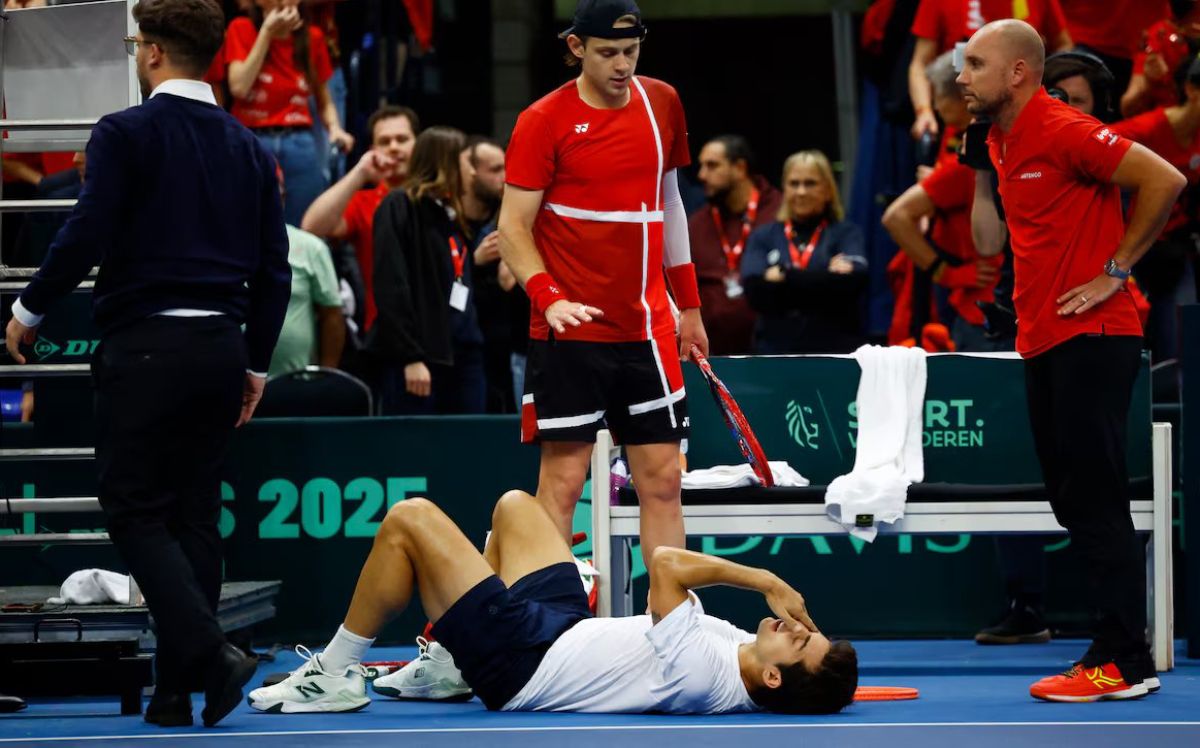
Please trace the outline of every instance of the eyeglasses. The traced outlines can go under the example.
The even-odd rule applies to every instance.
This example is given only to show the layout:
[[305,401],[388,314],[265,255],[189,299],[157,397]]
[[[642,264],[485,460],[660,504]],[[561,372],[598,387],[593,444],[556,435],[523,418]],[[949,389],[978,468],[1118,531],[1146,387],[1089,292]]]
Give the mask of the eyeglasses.
[[146,39],[139,40],[134,36],[127,36],[123,38],[126,50],[126,51],[129,56],[136,56],[137,46],[142,45],[154,44],[157,45],[162,46],[159,42]]

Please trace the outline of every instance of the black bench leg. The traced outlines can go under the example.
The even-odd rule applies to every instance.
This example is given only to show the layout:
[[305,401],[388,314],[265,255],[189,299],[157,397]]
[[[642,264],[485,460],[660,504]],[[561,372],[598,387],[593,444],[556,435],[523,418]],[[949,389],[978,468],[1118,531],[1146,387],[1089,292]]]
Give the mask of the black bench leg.
[[132,715],[140,715],[142,712],[142,690],[140,686],[129,686],[122,690],[120,695],[121,701],[121,715],[125,716]]

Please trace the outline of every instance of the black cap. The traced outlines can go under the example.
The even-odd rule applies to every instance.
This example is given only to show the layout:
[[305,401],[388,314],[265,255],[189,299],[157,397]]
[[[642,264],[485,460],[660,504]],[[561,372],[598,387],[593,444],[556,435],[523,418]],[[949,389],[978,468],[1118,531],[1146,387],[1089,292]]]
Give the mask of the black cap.
[[[647,32],[641,21],[641,11],[634,0],[578,0],[576,9],[571,26],[559,34],[559,38],[565,38],[570,35],[608,39],[643,38]],[[633,26],[622,28],[613,28],[613,24],[620,18],[627,15],[635,16],[637,20]]]

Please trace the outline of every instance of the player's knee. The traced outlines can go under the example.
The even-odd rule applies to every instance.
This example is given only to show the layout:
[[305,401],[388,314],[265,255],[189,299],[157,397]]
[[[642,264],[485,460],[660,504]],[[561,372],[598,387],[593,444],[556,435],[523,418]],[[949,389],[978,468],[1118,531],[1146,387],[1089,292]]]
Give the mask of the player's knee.
[[547,508],[553,511],[572,511],[581,495],[586,476],[564,475],[545,476],[538,487],[538,499],[544,503]]
[[681,474],[677,463],[664,468],[650,471],[638,477],[636,483],[640,500],[644,501],[665,502],[673,504],[678,502],[681,488]]
[[394,504],[388,511],[380,527],[378,537],[388,542],[399,542],[408,534],[429,523],[441,511],[430,501],[423,498],[410,498]]
[[504,493],[495,504],[492,516],[492,525],[494,529],[498,529],[502,526],[512,521],[514,516],[526,511],[532,506],[536,506],[536,499],[523,490],[513,489]]

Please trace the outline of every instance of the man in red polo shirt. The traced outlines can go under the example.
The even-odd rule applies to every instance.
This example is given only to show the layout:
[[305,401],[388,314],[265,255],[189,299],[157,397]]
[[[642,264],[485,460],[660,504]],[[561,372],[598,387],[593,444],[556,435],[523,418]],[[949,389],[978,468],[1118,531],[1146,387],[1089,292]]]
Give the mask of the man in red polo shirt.
[[[680,360],[693,343],[707,352],[695,272],[690,259],[686,214],[679,194],[676,169],[689,163],[684,111],[676,91],[664,82],[634,74],[645,29],[633,0],[580,0],[572,27],[562,34],[582,74],[531,105],[520,115],[507,151],[506,187],[499,220],[501,255],[531,299],[531,337],[522,413],[522,439],[542,445],[538,497],[566,539],[571,537],[575,504],[581,494],[596,433],[606,426],[626,448],[642,508],[642,554],[647,563],[658,545],[682,547],[684,539],[680,492],[680,443],[689,430]],[[676,328],[664,274],[682,311]]]
[[379,109],[369,118],[367,129],[371,136],[372,147],[348,174],[319,196],[306,211],[300,228],[322,237],[350,241],[354,247],[364,286],[364,332],[370,329],[377,314],[373,290],[373,226],[375,212],[386,195],[393,189],[400,187],[407,176],[408,164],[420,128],[418,115],[408,107],[388,105]]
[[[1014,257],[1017,350],[1026,361],[1026,391],[1031,427],[1051,506],[1085,561],[1087,587],[1095,617],[1093,643],[1083,658],[1065,673],[1040,680],[1030,688],[1035,698],[1060,701],[1137,698],[1159,687],[1145,639],[1146,604],[1144,548],[1135,535],[1129,511],[1125,458],[1127,414],[1141,353],[1141,326],[1124,280],[1161,230],[1186,180],[1175,168],[1147,149],[1122,137],[1095,119],[1051,98],[1041,87],[1045,50],[1037,31],[1021,21],[1005,20],[985,25],[967,44],[961,82],[971,113],[992,119],[988,151],[996,168]],[[1126,229],[1122,218],[1119,188],[1136,191],[1137,203]]]

